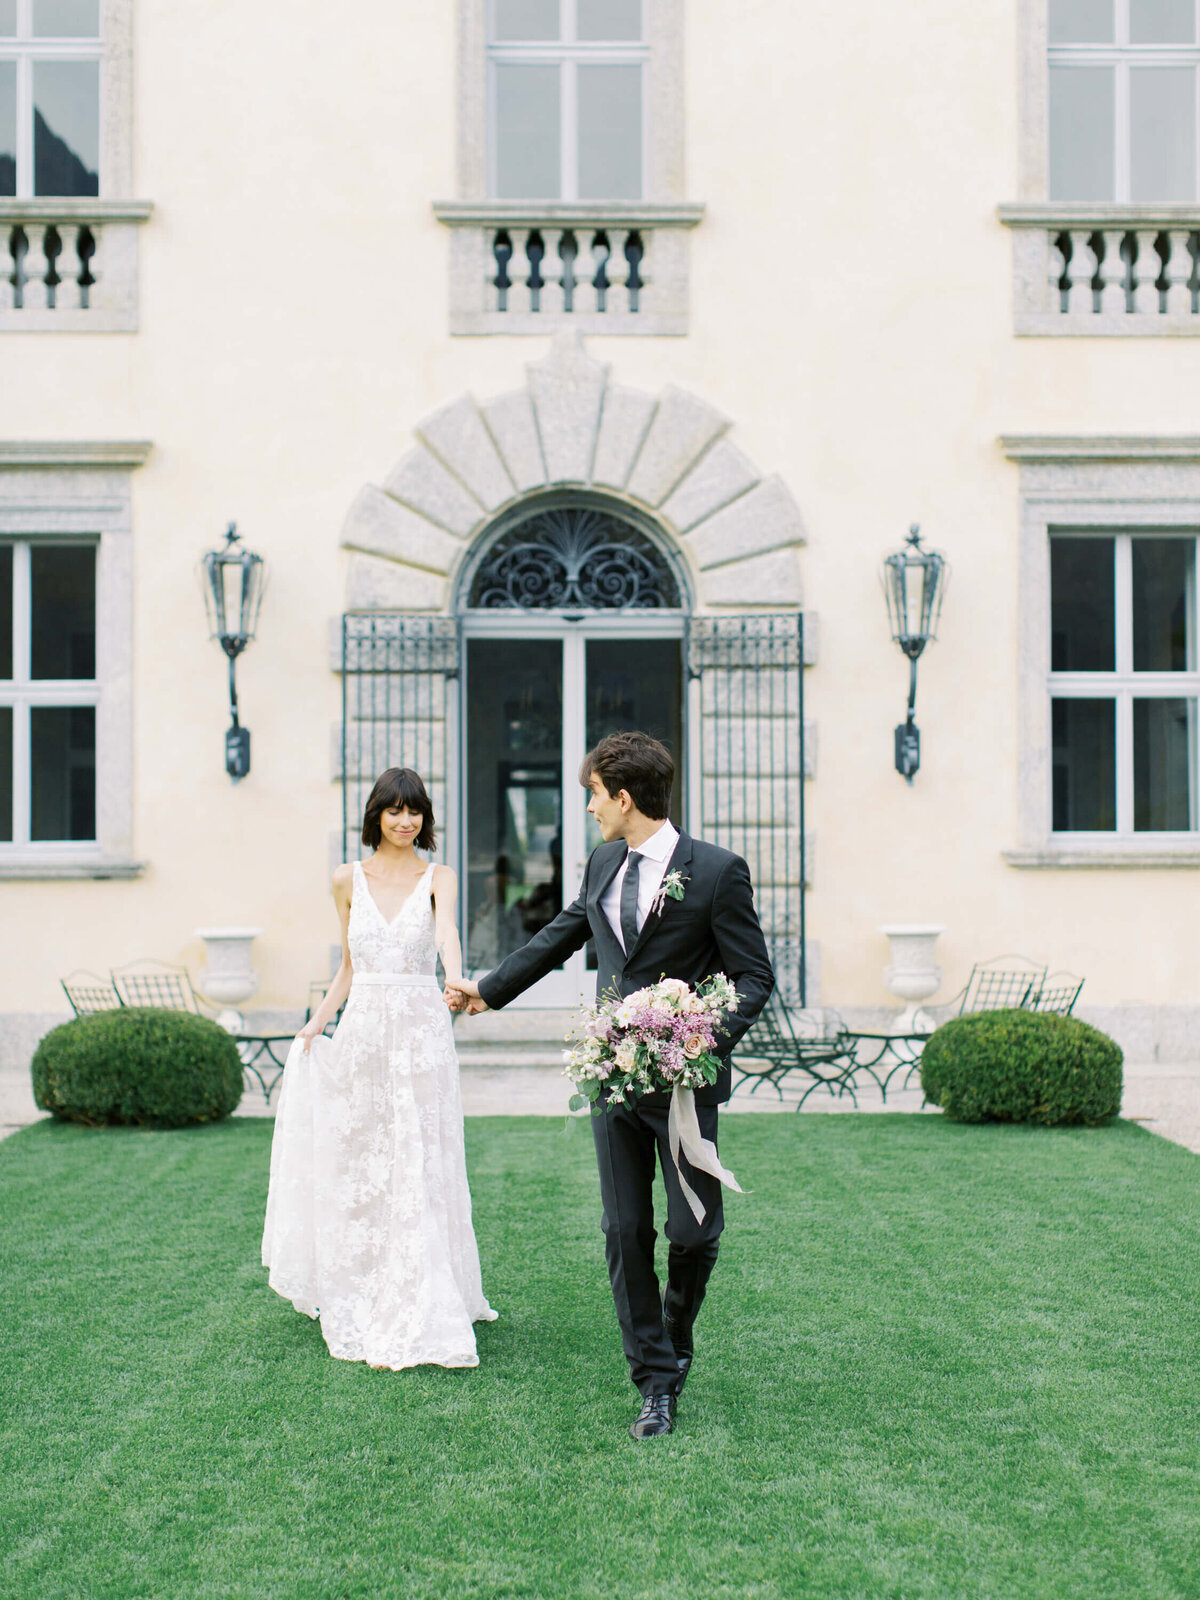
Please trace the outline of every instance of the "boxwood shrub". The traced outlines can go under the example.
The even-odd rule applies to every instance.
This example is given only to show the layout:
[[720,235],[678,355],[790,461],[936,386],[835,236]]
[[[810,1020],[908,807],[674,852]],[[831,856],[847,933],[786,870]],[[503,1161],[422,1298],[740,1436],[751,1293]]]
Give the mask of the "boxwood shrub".
[[1075,1124],[1100,1125],[1119,1112],[1122,1090],[1123,1052],[1111,1038],[1076,1018],[1009,1009],[967,1015],[947,1022],[930,1037],[921,1056],[921,1079],[925,1097],[955,1120],[965,1122],[999,1121],[1036,1123],[1048,1126]]
[[242,1067],[233,1037],[213,1021],[187,1012],[156,1008],[124,1008],[75,1019],[50,1031],[40,1042],[31,1065],[36,1105],[60,1118],[95,1126],[129,1124],[168,1129],[226,1118],[239,1103],[243,1087]]

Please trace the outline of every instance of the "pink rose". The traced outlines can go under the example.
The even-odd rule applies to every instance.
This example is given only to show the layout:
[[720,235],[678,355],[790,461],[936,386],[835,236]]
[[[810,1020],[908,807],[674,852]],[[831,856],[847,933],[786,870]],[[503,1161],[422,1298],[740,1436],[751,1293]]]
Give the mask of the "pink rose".
[[689,1060],[695,1060],[707,1050],[707,1042],[702,1035],[694,1033],[685,1038],[682,1046],[684,1057]]

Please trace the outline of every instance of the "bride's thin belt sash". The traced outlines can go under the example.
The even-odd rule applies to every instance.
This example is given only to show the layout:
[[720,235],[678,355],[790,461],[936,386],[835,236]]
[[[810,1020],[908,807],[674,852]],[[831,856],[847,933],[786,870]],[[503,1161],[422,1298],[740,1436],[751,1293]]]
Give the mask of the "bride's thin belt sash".
[[377,986],[426,988],[441,989],[434,974],[395,973],[357,973],[353,974],[352,987]]

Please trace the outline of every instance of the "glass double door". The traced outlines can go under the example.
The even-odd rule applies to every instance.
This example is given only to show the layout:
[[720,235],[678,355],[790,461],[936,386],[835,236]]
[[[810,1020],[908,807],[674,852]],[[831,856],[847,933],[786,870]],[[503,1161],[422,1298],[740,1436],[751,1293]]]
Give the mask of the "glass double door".
[[[677,760],[671,817],[680,822],[684,765],[682,643],[680,636],[624,635],[563,623],[556,631],[466,635],[464,785],[466,829],[464,859],[464,950],[468,972],[485,973],[551,921],[576,895],[589,851],[600,841],[578,776],[584,754],[601,738],[614,731],[639,728],[663,740]],[[571,1006],[593,988],[587,972],[595,960],[583,950],[526,992],[518,1003],[527,1006]]]

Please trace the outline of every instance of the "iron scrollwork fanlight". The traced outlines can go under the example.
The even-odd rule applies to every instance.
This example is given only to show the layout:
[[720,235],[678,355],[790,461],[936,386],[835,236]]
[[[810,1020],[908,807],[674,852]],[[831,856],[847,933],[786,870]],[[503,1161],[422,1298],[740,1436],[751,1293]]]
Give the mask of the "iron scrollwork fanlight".
[[935,639],[941,606],[949,575],[949,566],[942,552],[922,548],[918,524],[910,527],[905,547],[885,560],[881,576],[887,601],[892,635],[910,661],[910,680],[906,720],[894,730],[895,769],[911,784],[920,764],[920,741],[915,719],[915,702],[918,660],[928,642]]
[[679,587],[667,561],[649,537],[632,525],[592,507],[564,507],[539,512],[501,534],[488,551],[471,584],[469,604],[475,609],[642,609],[679,608]]
[[226,770],[236,783],[250,771],[250,732],[239,724],[235,671],[236,659],[254,638],[265,581],[265,569],[262,557],[248,550],[241,542],[234,522],[227,529],[225,546],[203,556],[201,564],[205,600],[211,637],[218,640],[228,659],[231,724],[225,739]]

